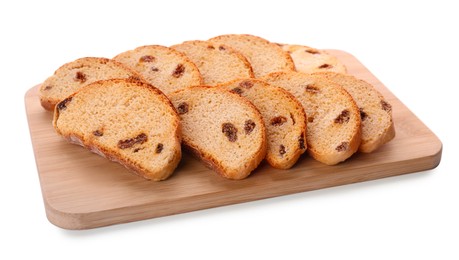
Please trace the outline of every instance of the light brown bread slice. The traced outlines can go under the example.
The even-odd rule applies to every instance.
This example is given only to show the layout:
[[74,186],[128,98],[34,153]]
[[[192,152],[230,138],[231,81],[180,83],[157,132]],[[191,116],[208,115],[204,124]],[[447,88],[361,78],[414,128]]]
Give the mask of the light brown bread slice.
[[362,141],[359,148],[361,152],[369,153],[375,150],[395,137],[395,130],[392,117],[392,107],[376,89],[370,84],[364,80],[358,79],[351,75],[347,75],[333,72],[320,72],[313,74],[319,77],[324,77],[342,86],[354,99],[359,108],[362,124]]
[[271,85],[261,80],[255,79],[240,79],[217,86],[240,95],[246,98],[255,105],[262,115],[265,124],[267,135],[267,149],[266,160],[273,167],[281,169],[288,169],[292,167],[306,150],[307,145],[306,140],[306,116],[303,108],[300,102],[291,94],[285,90],[279,87]]
[[293,60],[287,53],[283,51],[281,47],[262,38],[256,36],[245,34],[229,34],[225,35],[221,35],[210,39],[209,41],[230,46],[234,49],[239,52],[247,58],[251,65],[256,78],[262,77],[270,73],[278,71],[288,71],[295,70],[295,66]]
[[340,86],[322,77],[298,72],[280,72],[278,73],[272,73],[263,79],[270,83],[282,87],[294,95],[302,104],[308,117],[307,130],[307,136],[308,152],[312,157],[321,162],[330,165],[336,164],[345,160],[357,151],[361,141],[361,123],[359,110],[355,102],[349,94]]
[[138,46],[136,49],[127,51],[119,54],[112,59],[114,59],[132,68],[142,74],[147,81],[167,95],[172,92],[185,87],[195,85],[199,85],[203,84],[203,79],[198,69],[190,59],[183,54],[171,48],[159,45]]
[[173,106],[163,93],[146,82],[122,79],[114,79],[95,82],[87,86],[60,102],[55,109],[53,125],[58,134],[70,142],[84,146],[93,152],[120,163],[140,176],[150,180],[158,181],[165,179],[171,175],[181,159],[180,132],[180,120]]
[[258,110],[248,101],[238,95],[220,88],[204,86],[196,86],[177,91],[171,94],[170,98],[181,118],[183,143],[187,148],[203,161],[205,165],[228,179],[242,179],[247,177],[259,164],[266,155],[266,134],[263,120]]
[[330,71],[342,73],[346,73],[347,70],[344,64],[339,61],[336,57],[328,53],[324,50],[321,50],[302,45],[298,45],[280,44],[283,50],[290,54],[295,64],[296,70],[300,72],[309,73],[324,71]]
[[215,85],[240,78],[250,78],[254,76],[251,66],[247,59],[238,52],[227,46],[210,42],[194,40],[196,41],[187,41],[170,47],[183,53],[195,63],[203,77],[205,85]]
[[94,57],[84,57],[65,64],[56,70],[54,74],[43,82],[39,90],[41,105],[47,110],[53,111],[56,104],[84,86],[99,80],[118,78],[132,78],[142,80],[144,79],[140,74],[120,63],[111,59]]

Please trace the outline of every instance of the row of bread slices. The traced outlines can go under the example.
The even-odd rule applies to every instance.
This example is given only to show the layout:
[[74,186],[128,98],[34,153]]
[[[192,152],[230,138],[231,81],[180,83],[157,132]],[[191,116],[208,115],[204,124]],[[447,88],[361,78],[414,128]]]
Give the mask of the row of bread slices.
[[82,58],[64,65],[42,84],[40,91],[40,100],[44,108],[55,111],[53,123],[57,132],[68,140],[86,147],[112,160],[119,162],[145,178],[155,180],[163,180],[172,174],[181,159],[181,143],[200,158],[209,167],[228,179],[242,179],[248,176],[264,158],[274,168],[287,169],[292,167],[306,150],[318,161],[331,165],[344,161],[357,151],[371,152],[392,139],[395,135],[390,104],[368,83],[346,74],[345,67],[334,57],[322,51],[304,46],[275,44],[259,37],[248,35],[222,35],[206,41],[190,41],[170,47],[154,45],[140,47],[117,55],[114,59],[94,58]]

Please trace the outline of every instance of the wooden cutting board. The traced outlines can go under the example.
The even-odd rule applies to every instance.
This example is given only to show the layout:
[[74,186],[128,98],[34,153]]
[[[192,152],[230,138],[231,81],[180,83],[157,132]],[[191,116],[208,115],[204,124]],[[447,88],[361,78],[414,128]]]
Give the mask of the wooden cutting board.
[[107,160],[79,146],[70,144],[59,137],[52,128],[52,113],[44,110],[40,105],[37,85],[26,92],[25,101],[30,131],[46,213],[50,222],[65,229],[86,229],[187,212],[202,209],[250,201],[300,192],[422,171],[434,168],[439,164],[441,159],[442,143],[426,126],[353,56],[343,51],[328,50],[346,65],[350,73],[373,84],[393,106],[393,114],[396,131],[396,138],[378,150],[370,154],[356,154],[345,162],[335,166],[329,166],[319,163],[305,154],[293,168],[288,170],[280,170],[274,169],[264,162],[245,180],[233,181],[222,178],[185,152],[182,160],[172,177],[165,181],[159,182],[146,181],[130,173],[122,166]]

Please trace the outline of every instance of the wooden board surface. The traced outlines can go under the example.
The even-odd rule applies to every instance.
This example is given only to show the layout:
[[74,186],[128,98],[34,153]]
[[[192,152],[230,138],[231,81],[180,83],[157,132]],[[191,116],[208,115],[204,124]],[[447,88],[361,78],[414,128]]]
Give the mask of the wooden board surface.
[[107,160],[79,146],[67,143],[56,134],[51,125],[52,113],[45,111],[40,105],[37,85],[26,92],[25,101],[28,121],[46,213],[50,222],[65,229],[86,229],[187,212],[202,209],[336,186],[426,170],[436,167],[441,159],[442,143],[429,129],[353,56],[343,51],[328,50],[347,66],[349,73],[367,81],[374,85],[392,105],[396,132],[396,138],[378,150],[370,154],[356,154],[347,161],[335,166],[328,166],[315,161],[305,154],[293,168],[288,170],[276,170],[264,162],[245,180],[236,181],[226,180],[205,167],[198,161],[185,152],[182,160],[175,172],[168,180],[160,182],[147,181],[132,174],[122,166]]

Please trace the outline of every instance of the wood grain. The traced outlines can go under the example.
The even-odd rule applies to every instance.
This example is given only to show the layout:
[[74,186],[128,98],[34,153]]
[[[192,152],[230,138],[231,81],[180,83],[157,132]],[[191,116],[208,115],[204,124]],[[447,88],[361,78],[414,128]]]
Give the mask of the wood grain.
[[435,168],[441,161],[442,142],[375,77],[353,56],[343,51],[328,50],[347,65],[348,72],[371,83],[383,94],[393,107],[396,136],[391,142],[371,154],[356,154],[347,161],[335,166],[328,166],[315,161],[306,155],[302,156],[297,164],[291,170],[277,170],[263,162],[246,180],[234,181],[224,179],[205,167],[197,160],[185,153],[179,166],[170,179],[160,182],[147,181],[132,174],[122,166],[107,160],[81,147],[67,143],[56,134],[51,125],[52,113],[45,111],[40,105],[37,85],[26,92],[25,101],[28,121],[46,213],[50,222],[64,229],[86,229],[187,212],[202,209],[238,203],[335,186],[422,171]]

